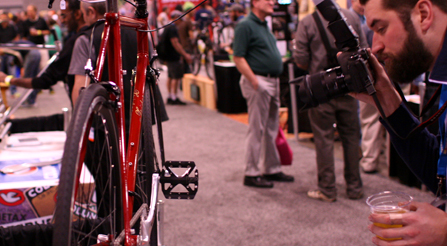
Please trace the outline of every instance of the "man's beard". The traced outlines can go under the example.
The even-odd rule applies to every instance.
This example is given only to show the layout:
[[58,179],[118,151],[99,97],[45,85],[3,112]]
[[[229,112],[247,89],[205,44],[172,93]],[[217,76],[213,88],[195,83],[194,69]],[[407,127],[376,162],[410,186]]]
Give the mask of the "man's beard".
[[426,47],[422,40],[418,37],[415,31],[413,26],[411,26],[408,32],[408,36],[400,53],[396,55],[388,55],[388,60],[385,64],[386,71],[391,79],[396,82],[403,83],[410,83],[416,78],[423,73],[427,72],[434,59],[434,57]]

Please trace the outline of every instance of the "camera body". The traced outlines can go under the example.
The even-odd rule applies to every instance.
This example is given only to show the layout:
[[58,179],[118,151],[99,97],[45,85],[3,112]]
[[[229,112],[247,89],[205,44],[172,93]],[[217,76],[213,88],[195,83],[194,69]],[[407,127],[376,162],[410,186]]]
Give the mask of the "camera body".
[[359,47],[358,37],[346,21],[338,6],[331,0],[324,0],[316,6],[324,18],[329,21],[328,29],[333,35],[336,41],[335,43],[337,47],[341,52],[337,57],[338,64],[340,65],[312,75],[306,75],[290,81],[289,83],[294,84],[298,87],[297,99],[299,111],[314,107],[351,92],[359,93],[364,92],[371,94],[375,93],[375,89],[373,85],[373,77],[368,65],[369,53],[364,49]]

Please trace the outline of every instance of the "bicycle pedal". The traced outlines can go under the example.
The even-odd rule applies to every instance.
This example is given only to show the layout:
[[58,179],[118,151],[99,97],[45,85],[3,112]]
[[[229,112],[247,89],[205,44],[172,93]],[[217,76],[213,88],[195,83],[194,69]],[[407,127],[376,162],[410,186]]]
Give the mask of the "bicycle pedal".
[[[160,180],[162,191],[164,195],[167,199],[194,199],[198,189],[198,171],[194,162],[190,161],[166,161],[163,166],[163,169],[160,176]],[[182,175],[177,173],[183,171],[184,171]]]

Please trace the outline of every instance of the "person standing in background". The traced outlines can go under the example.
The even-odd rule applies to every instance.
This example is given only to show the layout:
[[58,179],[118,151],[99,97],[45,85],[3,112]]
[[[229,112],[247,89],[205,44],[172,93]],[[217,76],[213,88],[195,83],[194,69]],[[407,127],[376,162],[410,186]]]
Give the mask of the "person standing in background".
[[209,25],[212,21],[214,17],[212,12],[209,10],[208,3],[203,3],[195,13],[195,20],[199,31],[202,30]]
[[91,43],[91,34],[93,30],[97,31],[93,34],[93,38],[96,38],[97,33],[100,28],[98,27],[93,28],[96,21],[103,17],[106,12],[106,6],[104,2],[85,2],[81,1],[80,8],[85,23],[88,27],[87,30],[79,34],[75,42],[71,59],[68,71],[68,75],[73,78],[73,86],[71,92],[71,96],[72,104],[75,105],[82,87],[86,87],[90,82],[90,78],[85,73],[85,64],[87,64],[88,59],[91,59],[93,64],[96,64],[96,59],[92,58],[97,56],[99,52],[95,50],[95,47],[90,45]]
[[[165,5],[162,9],[162,11],[157,17],[157,28],[163,27],[169,23],[169,17],[168,12],[169,14],[169,8],[166,6]],[[158,32],[159,36],[160,35],[163,33],[164,29],[160,29]]]
[[[62,31],[57,21],[58,21],[58,15],[54,12],[56,11],[49,11],[47,17],[47,22],[48,26],[50,29],[51,34],[49,35],[48,36],[46,44],[55,45],[56,38],[57,38],[57,40],[62,41],[63,38]],[[50,49],[49,54],[50,57],[54,55],[57,51],[51,50]],[[51,30],[54,30],[54,33],[51,32]],[[56,35],[56,37],[55,39],[54,35]]]
[[245,11],[244,7],[240,4],[236,3],[234,3],[229,7],[228,11],[230,19],[232,24],[235,25],[241,20],[245,17]]
[[[194,27],[192,17],[193,19],[194,11],[192,11],[182,18],[180,23],[177,26],[179,36],[179,40],[182,46],[185,50],[187,53],[191,54],[193,49],[193,33]],[[194,7],[194,5],[190,2],[185,2],[185,3],[182,7],[182,11],[185,13]]]
[[[372,174],[378,172],[381,161],[385,160],[386,142],[386,134],[385,129],[379,121],[380,115],[375,106],[359,101],[360,114],[359,115],[361,126],[361,133],[362,131],[361,141],[362,157],[360,161],[360,167],[364,173]],[[359,0],[351,0],[351,6],[350,10],[358,16],[361,22],[361,25],[367,39],[368,47],[372,47],[373,31],[366,25],[366,19],[364,15],[364,7],[360,4]]]
[[27,20],[24,21],[24,37],[35,44],[45,44],[45,40],[43,36],[51,34],[48,26],[45,20],[39,16],[38,15],[36,6],[32,5],[28,5],[26,10]]
[[[80,9],[80,0],[66,0],[66,9],[61,11],[60,17],[62,22],[67,28],[68,34],[65,38],[63,47],[57,59],[52,63],[48,67],[40,77],[35,77],[11,78],[9,84],[26,88],[43,89],[48,89],[59,81],[64,81],[67,85],[69,91],[71,96],[71,90],[74,83],[70,83],[67,74],[69,67],[75,42],[80,32],[84,31],[87,27],[84,21],[83,15]],[[8,75],[0,72],[0,81],[3,81],[6,77]]]
[[[26,14],[27,18],[23,24],[23,29],[24,33],[23,37],[27,40],[37,45],[41,44],[41,45],[45,44],[45,35],[49,35],[50,31],[48,26],[45,20],[38,15],[38,11],[36,6],[32,5],[28,5],[26,10]],[[27,73],[24,77],[35,77],[41,69],[43,69],[49,59],[49,54],[47,50],[37,50],[40,54],[40,61],[37,69],[32,70],[36,72]],[[35,106],[37,95],[40,90],[33,90],[29,96],[27,100],[27,106]],[[29,59],[34,61],[33,63],[37,62],[37,58],[33,59]],[[30,51],[30,56],[35,51]]]
[[349,8],[349,10],[354,11],[352,12],[356,13],[360,20],[362,29],[365,35],[368,44],[371,48],[372,45],[373,31],[368,27],[366,22],[366,18],[364,15],[364,7],[361,5],[359,0],[351,0],[351,5]]
[[[192,41],[193,35],[193,29],[194,27],[191,19],[192,13],[191,11],[190,13],[182,18],[177,25],[179,40],[179,41],[183,48],[188,54],[192,54],[193,52],[193,39]],[[182,7],[182,11],[185,12],[189,10],[194,7],[194,5],[190,6],[191,2],[185,2],[185,3]],[[183,57],[183,61],[184,67],[184,72],[187,73],[191,73],[191,70],[187,62]]]
[[[10,20],[8,13],[1,13],[0,16],[0,44],[7,43],[8,43],[19,40],[19,36],[17,28]],[[10,74],[16,74],[16,65],[14,62],[14,56],[13,56],[9,54],[0,54],[0,71]]]
[[[52,10],[48,12],[47,19],[47,23],[50,29],[51,34],[47,36],[46,43],[46,44],[51,45],[56,45],[56,41],[62,42],[63,37],[61,28],[60,27],[57,21],[58,21],[58,16],[54,10]],[[54,50],[50,50],[49,53],[49,57],[51,57],[57,53],[58,52]],[[50,94],[54,94],[54,91],[52,87],[49,88]],[[58,48],[57,45],[56,48]]]
[[[177,96],[178,89],[180,80],[183,78],[184,72],[184,66],[186,66],[192,62],[191,56],[185,50],[180,43],[179,38],[178,26],[182,24],[184,20],[180,19],[172,25],[166,27],[160,39],[160,42],[163,42],[165,46],[165,50],[171,51],[168,58],[163,59],[167,62],[168,72],[168,78],[167,83],[168,95],[167,104],[172,105],[186,105],[186,103],[180,100]],[[182,12],[175,10],[171,12],[171,18],[175,19],[182,15]],[[187,62],[185,64],[182,59],[182,58]]]
[[8,13],[1,13],[0,16],[0,43],[7,43],[15,41],[19,39],[19,35],[17,27],[12,23],[9,17]]
[[[238,70],[242,75],[240,81],[241,91],[247,101],[249,120],[248,131],[245,144],[245,160],[246,165],[244,181],[244,185],[253,187],[268,188],[274,187],[272,181],[293,182],[295,177],[284,174],[281,170],[281,164],[275,141],[279,130],[279,78],[283,69],[282,59],[276,44],[276,40],[267,24],[266,17],[273,13],[274,0],[251,0],[251,13],[236,26],[233,46],[234,50],[234,61]],[[259,167],[260,163],[265,168],[261,171]]]
[[[346,182],[347,197],[350,199],[359,199],[363,197],[363,186],[359,171],[360,149],[360,127],[358,113],[358,101],[350,96],[346,95],[331,100],[314,108],[309,109],[308,113],[314,138],[316,150],[316,157],[318,177],[318,189],[308,191],[307,195],[309,198],[321,200],[327,202],[332,202],[336,201],[337,194],[334,161],[334,146],[335,130],[337,130],[343,146],[344,166],[344,177]],[[299,23],[295,38],[295,49],[293,52],[294,59],[298,67],[304,70],[308,70],[311,75],[339,65],[336,59],[337,48],[336,50],[333,36],[327,29],[328,22],[317,11],[302,19]],[[360,38],[360,46],[365,48],[368,46],[358,17],[352,12],[346,9],[341,9],[348,22],[353,28]]]
[[226,27],[224,27],[222,31],[222,35],[220,37],[220,48],[226,52],[230,55],[233,55],[232,44],[233,46],[234,34],[234,29],[238,22],[242,20],[245,16],[245,11],[242,5],[237,3],[233,3],[228,9],[228,13],[229,17],[228,23],[226,23]]

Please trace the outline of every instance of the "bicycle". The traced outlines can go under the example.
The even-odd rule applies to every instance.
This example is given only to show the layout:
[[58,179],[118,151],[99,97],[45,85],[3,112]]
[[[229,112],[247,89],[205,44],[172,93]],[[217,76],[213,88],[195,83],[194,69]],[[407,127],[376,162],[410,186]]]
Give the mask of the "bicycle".
[[[104,15],[105,23],[95,71],[86,70],[94,82],[84,89],[79,97],[69,124],[62,162],[56,205],[53,221],[53,245],[157,245],[160,241],[157,223],[161,220],[158,211],[158,193],[160,188],[167,199],[193,199],[198,190],[198,171],[193,161],[166,161],[164,156],[163,135],[160,117],[160,103],[156,91],[159,72],[152,67],[156,57],[149,53],[149,34],[147,6],[146,0],[135,0],[135,18],[125,17],[118,14],[117,0],[106,0],[108,12]],[[124,90],[120,26],[132,28],[137,32],[138,48],[137,64],[133,80],[129,137],[126,137],[125,121]],[[152,128],[153,117],[158,131],[158,144],[160,156],[157,157]],[[108,54],[109,82],[100,82],[103,75],[106,54]],[[184,174],[176,174],[179,169]]]
[[193,52],[192,57],[193,61],[191,65],[191,70],[194,75],[199,74],[202,65],[204,66],[206,73],[209,78],[213,80],[214,78],[213,55],[214,57],[213,43],[211,40],[210,35],[208,29],[208,25],[205,25],[203,29],[199,31],[193,43]]
[[217,22],[213,22],[212,27],[213,25],[213,29],[214,39],[213,37],[215,55],[227,60],[229,59],[228,54],[228,52],[231,48],[232,42],[234,38],[234,28],[235,24],[231,22],[226,21],[222,18],[220,19],[223,19]]

